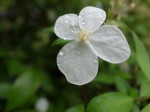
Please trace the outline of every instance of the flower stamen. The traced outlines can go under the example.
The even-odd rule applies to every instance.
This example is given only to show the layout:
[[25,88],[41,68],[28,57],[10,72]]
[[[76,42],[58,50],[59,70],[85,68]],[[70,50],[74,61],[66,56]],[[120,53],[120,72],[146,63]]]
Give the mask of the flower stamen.
[[87,43],[88,42],[88,38],[89,34],[87,31],[83,30],[82,30],[77,34],[79,35],[79,39],[84,42]]

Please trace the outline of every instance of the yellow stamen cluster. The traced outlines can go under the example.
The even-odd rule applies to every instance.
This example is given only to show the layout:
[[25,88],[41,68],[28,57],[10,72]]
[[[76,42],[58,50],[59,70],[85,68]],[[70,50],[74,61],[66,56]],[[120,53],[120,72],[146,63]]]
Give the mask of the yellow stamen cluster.
[[88,38],[89,34],[87,31],[82,30],[77,34],[79,35],[79,39],[84,42],[87,43],[88,42]]

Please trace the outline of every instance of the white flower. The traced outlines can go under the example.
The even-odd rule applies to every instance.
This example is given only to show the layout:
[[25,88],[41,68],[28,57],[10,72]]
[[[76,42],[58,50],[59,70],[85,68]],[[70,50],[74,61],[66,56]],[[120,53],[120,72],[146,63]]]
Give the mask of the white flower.
[[131,52],[129,46],[125,37],[121,31],[116,27],[115,26],[107,25],[101,26],[104,21],[105,21],[106,15],[105,11],[95,7],[90,6],[83,8],[78,16],[74,14],[67,14],[62,16],[57,19],[55,25],[54,30],[57,36],[63,39],[68,40],[74,40],[63,47],[58,54],[57,59],[57,63],[58,67],[62,73],[66,76],[67,81],[73,84],[78,85],[82,85],[88,83],[95,78],[96,75],[98,71],[98,57],[99,57],[104,60],[111,63],[120,63],[125,61],[129,57]]

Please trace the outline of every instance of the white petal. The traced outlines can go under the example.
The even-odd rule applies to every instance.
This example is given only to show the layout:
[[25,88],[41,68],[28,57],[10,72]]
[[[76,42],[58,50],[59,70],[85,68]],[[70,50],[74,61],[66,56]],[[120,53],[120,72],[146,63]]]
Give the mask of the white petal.
[[62,48],[58,54],[57,59],[57,63],[58,67],[60,70],[66,77],[68,81],[69,82],[76,85],[82,85],[88,83],[95,78],[96,75],[98,70],[98,58],[92,50],[88,44],[83,43],[79,41],[74,41],[69,43]]
[[99,8],[94,7],[90,6],[83,8],[80,13],[79,16],[79,25],[81,29],[86,30],[90,32],[96,31],[105,20],[106,16],[106,15],[105,11]]
[[54,28],[54,30],[57,36],[66,40],[72,40],[76,38],[77,38],[78,35],[77,34],[80,30],[78,23],[78,16],[74,14],[65,14],[67,15],[60,16],[56,21]]
[[121,31],[117,28],[113,26],[109,25],[105,25],[105,26],[100,27],[100,29],[90,35],[89,40],[90,40],[90,44],[92,48],[97,55],[98,56],[104,60],[112,63],[119,63],[123,62],[128,59],[128,56],[129,58],[131,52],[129,46],[125,37]]

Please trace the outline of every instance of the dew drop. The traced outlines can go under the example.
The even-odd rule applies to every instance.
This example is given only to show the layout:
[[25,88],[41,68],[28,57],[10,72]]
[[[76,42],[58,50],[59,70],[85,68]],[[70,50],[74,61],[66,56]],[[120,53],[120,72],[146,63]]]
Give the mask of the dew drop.
[[84,20],[86,19],[82,17],[83,22]]
[[71,30],[72,33],[75,33],[73,32],[75,31]]
[[95,63],[98,63],[98,61],[96,60],[92,61]]
[[65,23],[68,23],[68,20],[66,20]]
[[61,55],[61,56],[65,54],[62,52],[60,52],[59,55]]
[[93,10],[89,10],[90,14],[92,11]]
[[98,15],[102,18],[103,16],[102,15]]

